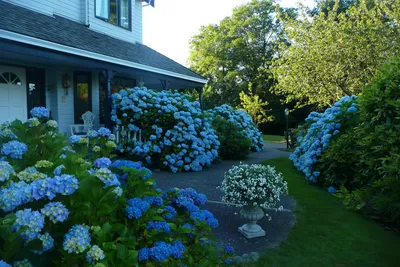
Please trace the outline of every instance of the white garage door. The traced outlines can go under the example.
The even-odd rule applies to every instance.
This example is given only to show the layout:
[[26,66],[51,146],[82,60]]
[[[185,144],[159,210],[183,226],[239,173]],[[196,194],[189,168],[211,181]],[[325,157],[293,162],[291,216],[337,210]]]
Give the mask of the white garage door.
[[24,121],[28,120],[27,119],[27,105],[26,84],[26,80],[25,69],[0,65],[0,123],[4,123],[5,121],[17,119]]

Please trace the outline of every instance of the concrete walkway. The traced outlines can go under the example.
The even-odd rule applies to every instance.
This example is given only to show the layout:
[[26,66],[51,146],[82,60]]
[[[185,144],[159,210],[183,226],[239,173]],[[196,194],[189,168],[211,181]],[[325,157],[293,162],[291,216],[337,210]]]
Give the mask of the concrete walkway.
[[186,188],[190,187],[199,192],[206,194],[208,201],[205,208],[214,213],[220,224],[220,226],[213,231],[220,246],[230,245],[234,246],[237,254],[256,252],[263,252],[272,247],[276,246],[286,238],[295,221],[295,215],[291,212],[295,205],[295,201],[288,196],[281,196],[281,204],[285,210],[280,212],[270,211],[269,213],[272,217],[271,221],[265,218],[258,222],[266,232],[266,237],[247,240],[237,230],[238,227],[246,223],[239,215],[240,208],[229,206],[221,202],[222,193],[217,187],[221,184],[225,172],[234,165],[238,165],[241,162],[249,164],[260,163],[265,160],[273,158],[289,156],[290,153],[278,149],[284,149],[287,145],[280,143],[266,143],[264,151],[253,153],[245,160],[237,161],[230,160],[222,162],[200,172],[187,172],[174,174],[169,172],[152,172],[158,187],[162,189],[167,189],[171,187]]

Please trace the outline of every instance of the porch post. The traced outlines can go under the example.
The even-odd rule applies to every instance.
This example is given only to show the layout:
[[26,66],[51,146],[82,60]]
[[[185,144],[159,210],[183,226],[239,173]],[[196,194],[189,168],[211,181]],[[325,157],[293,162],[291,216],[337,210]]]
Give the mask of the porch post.
[[200,108],[203,109],[203,87],[198,87],[200,88],[196,88],[199,94],[199,98]]
[[111,70],[102,70],[102,74],[104,75],[106,82],[105,90],[104,107],[104,126],[109,129],[112,130],[111,116],[111,80],[115,74],[116,73]]

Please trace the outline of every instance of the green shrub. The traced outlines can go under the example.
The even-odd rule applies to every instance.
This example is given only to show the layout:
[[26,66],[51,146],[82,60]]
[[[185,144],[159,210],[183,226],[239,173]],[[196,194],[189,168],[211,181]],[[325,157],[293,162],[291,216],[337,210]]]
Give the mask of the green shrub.
[[219,116],[218,116],[213,119],[212,126],[216,133],[219,138],[220,143],[219,154],[223,159],[243,159],[247,157],[250,152],[251,140],[245,137],[241,130],[235,123],[227,121],[227,120]]
[[89,131],[86,138],[71,136],[68,140],[57,132],[57,123],[48,119],[48,111],[39,107],[32,115],[37,114],[38,118],[34,118],[25,123],[18,121],[0,127],[0,143],[2,160],[0,164],[0,266],[70,266],[163,266],[225,266],[224,260],[232,256],[216,247],[211,230],[219,224],[211,213],[200,208],[207,202],[205,195],[199,194],[192,189],[179,189],[173,188],[164,193],[156,187],[149,170],[142,167],[141,163],[124,160],[111,161],[112,156],[110,152],[116,147],[115,138],[108,129],[102,128],[97,131]]
[[385,220],[396,223],[400,223],[400,101],[400,59],[393,59],[385,64],[380,72],[371,83],[364,89],[363,94],[357,99],[359,111],[359,116],[346,122],[346,126],[338,137],[334,139],[322,156],[317,168],[321,171],[321,178],[325,185],[345,186],[340,191],[339,196],[344,199],[346,206],[358,209],[363,208],[367,211],[376,213]]

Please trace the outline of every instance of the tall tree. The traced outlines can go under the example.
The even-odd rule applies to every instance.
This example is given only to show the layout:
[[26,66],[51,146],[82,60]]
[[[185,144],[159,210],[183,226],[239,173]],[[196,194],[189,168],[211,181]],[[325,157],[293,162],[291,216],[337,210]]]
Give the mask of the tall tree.
[[[250,101],[256,100],[264,108],[263,102],[268,101],[270,105],[280,100],[269,91],[273,85],[274,81],[269,72],[270,62],[276,52],[281,36],[282,26],[276,17],[274,3],[270,0],[253,0],[248,3],[234,9],[232,16],[224,18],[219,25],[210,25],[202,27],[199,34],[190,39],[190,50],[189,65],[195,71],[209,79],[208,83],[204,89],[204,103],[209,107],[226,103],[236,106],[241,104],[240,93],[242,92],[251,98],[241,98]],[[260,115],[265,119],[272,118],[264,113],[258,113],[257,118],[261,120]]]
[[285,33],[291,42],[290,47],[285,43],[281,43],[281,56],[275,60],[272,70],[277,81],[275,92],[287,95],[286,101],[300,101],[298,106],[309,104],[313,104],[324,107],[333,103],[344,95],[359,94],[364,86],[376,73],[380,65],[393,55],[400,54],[400,42],[398,11],[400,0],[375,0],[372,7],[364,0],[347,8],[346,12],[337,12],[341,2],[337,0],[333,8],[328,10],[327,14],[322,12],[310,18],[304,11],[300,19],[285,19]]

